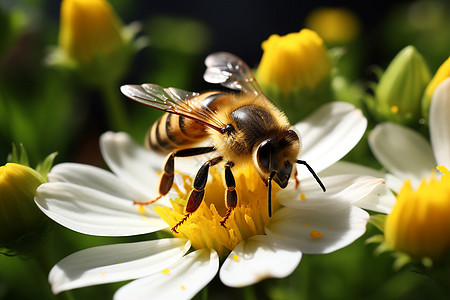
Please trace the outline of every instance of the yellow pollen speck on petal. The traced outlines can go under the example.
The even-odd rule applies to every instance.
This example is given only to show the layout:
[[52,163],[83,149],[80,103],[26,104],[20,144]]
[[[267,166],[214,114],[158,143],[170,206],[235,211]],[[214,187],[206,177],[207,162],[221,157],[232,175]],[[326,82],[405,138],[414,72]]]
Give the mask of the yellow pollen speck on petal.
[[311,238],[313,238],[314,239],[323,237],[324,234],[320,232],[315,230],[311,230],[310,234]]
[[303,200],[307,199],[306,198],[305,194],[303,193],[300,194],[300,199]]
[[186,287],[184,285],[180,285],[181,290],[186,290]]
[[236,263],[237,262],[240,260],[239,256],[235,255],[234,254],[233,259]]
[[391,106],[391,112],[395,114],[397,114],[399,111],[399,107],[395,105]]
[[103,272],[99,275],[104,276],[105,276],[107,275]]
[[163,274],[169,274],[170,272],[170,270],[168,269],[164,269],[160,272]]
[[139,205],[138,212],[141,214],[145,214],[146,210],[144,206],[145,205]]

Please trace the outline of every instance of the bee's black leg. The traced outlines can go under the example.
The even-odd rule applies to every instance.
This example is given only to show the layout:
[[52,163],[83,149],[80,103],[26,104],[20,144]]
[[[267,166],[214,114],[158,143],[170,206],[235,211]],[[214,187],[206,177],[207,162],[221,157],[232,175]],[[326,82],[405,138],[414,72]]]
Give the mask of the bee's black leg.
[[225,166],[225,180],[227,188],[226,191],[226,202],[227,212],[225,216],[220,223],[224,227],[226,227],[225,224],[230,215],[232,211],[237,205],[237,194],[235,189],[236,185],[234,177],[232,173],[231,169],[234,165],[234,163],[232,162],[228,162]]
[[198,148],[191,148],[175,151],[171,153],[167,156],[166,160],[163,166],[163,171],[160,179],[159,186],[159,196],[153,200],[142,202],[134,201],[134,204],[143,205],[148,205],[154,203],[169,192],[173,184],[174,176],[174,157],[186,157],[198,155],[203,154],[210,152],[215,151],[215,147],[200,147]]
[[204,195],[205,191],[204,190],[207,182],[209,171],[209,167],[215,165],[224,159],[221,157],[217,157],[212,159],[211,159],[204,163],[200,168],[195,177],[193,184],[193,189],[191,192],[185,209],[186,213],[185,217],[177,224],[171,229],[175,232],[177,232],[176,230],[189,216],[191,214],[196,211],[202,202]]

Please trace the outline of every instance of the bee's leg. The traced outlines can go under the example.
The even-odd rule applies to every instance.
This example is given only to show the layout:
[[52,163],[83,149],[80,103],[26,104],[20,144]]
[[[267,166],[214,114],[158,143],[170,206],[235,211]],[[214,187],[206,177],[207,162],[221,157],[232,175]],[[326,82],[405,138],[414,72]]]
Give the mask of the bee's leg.
[[232,173],[231,169],[234,165],[234,163],[230,161],[225,166],[225,180],[227,188],[226,191],[226,203],[227,211],[225,216],[220,223],[222,226],[226,228],[225,224],[234,208],[237,206],[237,194],[235,189],[236,185],[234,177]]
[[211,159],[204,163],[200,168],[195,177],[193,184],[193,189],[191,192],[185,209],[186,213],[185,217],[177,224],[171,230],[177,233],[176,229],[183,223],[184,223],[191,214],[196,211],[202,202],[204,197],[204,190],[207,182],[209,171],[209,167],[215,165],[224,159],[221,157],[218,157]]
[[166,160],[163,166],[163,171],[160,179],[159,186],[159,196],[154,199],[149,201],[143,202],[134,201],[134,204],[143,205],[148,205],[153,203],[157,201],[169,192],[173,184],[174,176],[174,157],[186,157],[198,155],[203,154],[210,152],[215,151],[215,147],[200,147],[198,148],[192,148],[175,151],[171,153],[167,156]]

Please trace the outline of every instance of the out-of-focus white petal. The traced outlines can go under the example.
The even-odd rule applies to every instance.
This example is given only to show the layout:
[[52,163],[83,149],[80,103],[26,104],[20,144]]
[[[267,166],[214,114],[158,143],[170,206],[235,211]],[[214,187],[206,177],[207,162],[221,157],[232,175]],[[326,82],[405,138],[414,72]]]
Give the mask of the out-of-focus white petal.
[[438,85],[434,92],[430,106],[429,122],[430,124],[430,137],[436,159],[438,165],[443,165],[450,169],[450,78],[448,78]]
[[91,235],[108,236],[123,236],[134,235],[152,232],[169,227],[156,213],[150,206],[146,207],[143,211],[139,211],[140,207],[133,204],[132,200],[123,198],[103,192],[99,190],[64,182],[50,182],[42,185],[36,191],[35,201],[40,209],[48,216],[55,221],[64,226],[75,231]]
[[114,296],[114,300],[151,299],[190,299],[212,280],[217,273],[219,266],[219,259],[217,254],[214,250],[204,249],[199,249],[185,256],[174,264],[150,276],[136,280],[124,286],[118,290]]
[[144,194],[149,195],[154,195],[159,181],[159,177],[157,173],[161,171],[165,157],[149,150],[135,143],[127,133],[121,133],[105,132],[100,139],[100,147],[104,160],[112,171],[122,180],[127,184],[139,190]]
[[384,179],[380,178],[376,178],[369,176],[363,176],[352,174],[345,174],[326,177],[322,177],[322,181],[328,190],[324,193],[321,189],[317,187],[315,180],[305,180],[301,182],[297,189],[294,184],[289,185],[286,189],[280,190],[277,194],[277,200],[283,205],[294,208],[309,209],[319,210],[320,209],[328,210],[332,207],[339,209],[338,203],[346,204],[355,202],[364,198],[378,186],[384,184]]
[[233,287],[241,287],[253,284],[270,277],[281,278],[288,276],[295,270],[301,259],[302,253],[297,249],[288,247],[267,236],[260,235],[252,237],[238,244],[229,255],[222,266],[220,272],[220,279],[225,285]]
[[[301,135],[303,148],[300,159],[307,161],[316,172],[323,170],[339,160],[345,155],[358,143],[365,131],[367,125],[367,121],[360,110],[348,103],[342,102],[333,102],[323,106],[300,123],[296,124],[295,127]],[[310,175],[306,170],[305,172],[299,171],[300,179]]]
[[436,164],[431,146],[426,139],[416,132],[408,128],[392,123],[381,123],[375,127],[369,136],[369,144],[372,151],[380,163],[391,173],[402,180],[411,179],[412,185],[417,185],[423,177],[428,177],[431,171],[435,168]]
[[63,259],[54,266],[49,274],[49,279],[54,293],[81,287],[120,281],[138,278],[160,272],[168,266],[181,259],[184,254],[190,249],[190,242],[182,239],[171,238],[169,239],[153,240],[149,241],[101,246],[82,250],[72,254]]
[[[366,225],[369,219],[369,214],[363,210],[350,204],[330,204],[330,210],[321,209],[317,210],[309,209],[297,209],[285,207],[277,211],[274,215],[268,227],[266,227],[266,234],[276,239],[280,239],[284,243],[297,248],[303,253],[309,253],[313,254],[328,253],[338,250],[352,243],[364,233],[366,229]],[[338,208],[334,206],[338,205]]]

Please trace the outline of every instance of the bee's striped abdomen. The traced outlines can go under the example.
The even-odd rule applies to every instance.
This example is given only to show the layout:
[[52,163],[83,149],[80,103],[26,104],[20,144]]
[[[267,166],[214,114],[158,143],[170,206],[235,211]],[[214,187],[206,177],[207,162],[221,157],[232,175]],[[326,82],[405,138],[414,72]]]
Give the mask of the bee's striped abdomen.
[[[208,134],[206,125],[198,121],[172,113],[166,113],[156,121],[147,133],[146,142],[147,147],[155,151],[166,153],[182,148],[187,148],[209,136]],[[223,93],[217,92],[209,92],[185,101],[195,101],[195,103],[200,105],[192,105],[192,107],[197,107],[202,110],[215,110],[217,105],[223,100],[227,101]]]
[[188,146],[198,142],[206,136],[206,127],[201,123],[185,117],[169,113],[166,113],[156,121],[147,133],[146,142],[147,147],[155,151],[166,153],[170,152],[174,150]]

